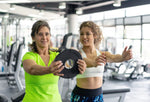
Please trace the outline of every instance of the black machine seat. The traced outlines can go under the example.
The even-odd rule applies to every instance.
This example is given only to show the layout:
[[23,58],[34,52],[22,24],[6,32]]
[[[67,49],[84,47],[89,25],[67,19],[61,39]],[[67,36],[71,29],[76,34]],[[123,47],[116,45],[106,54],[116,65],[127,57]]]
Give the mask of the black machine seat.
[[9,102],[8,96],[7,98],[5,95],[4,95],[0,94],[0,102]]
[[19,65],[20,67],[21,61],[20,63],[22,50],[24,46],[24,43],[20,43],[18,48],[17,53],[15,65],[14,70],[15,72],[17,69]]
[[25,90],[26,89],[22,90],[19,92],[15,94],[11,97],[12,102],[18,102],[22,101],[23,98],[25,94]]
[[119,93],[130,92],[130,89],[128,88],[119,88],[117,89],[107,89],[103,90],[103,94],[110,94]]
[[7,63],[8,61],[7,66],[11,66],[10,65],[14,57],[14,55],[16,48],[15,50],[16,44],[16,42],[14,42],[11,46],[8,56]]
[[118,102],[124,102],[125,96],[127,92],[130,92],[130,88],[123,86],[110,87],[109,85],[109,87],[107,86],[106,88],[104,84],[103,90],[104,100],[108,98],[110,98],[119,97],[119,98]]

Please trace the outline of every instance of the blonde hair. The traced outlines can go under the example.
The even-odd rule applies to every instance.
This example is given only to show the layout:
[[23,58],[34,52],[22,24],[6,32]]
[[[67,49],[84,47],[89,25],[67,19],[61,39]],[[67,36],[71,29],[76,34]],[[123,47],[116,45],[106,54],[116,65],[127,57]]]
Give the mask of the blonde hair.
[[83,22],[80,26],[80,31],[83,27],[87,27],[91,28],[91,30],[95,37],[94,40],[94,44],[97,49],[99,49],[99,46],[103,38],[103,35],[101,30],[99,26],[93,22],[91,21],[87,21]]

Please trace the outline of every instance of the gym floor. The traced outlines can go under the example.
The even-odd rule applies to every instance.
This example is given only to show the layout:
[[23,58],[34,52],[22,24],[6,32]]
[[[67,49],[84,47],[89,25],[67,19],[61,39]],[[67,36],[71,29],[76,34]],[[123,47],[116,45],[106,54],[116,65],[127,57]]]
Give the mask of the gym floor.
[[[0,78],[0,95],[4,95],[4,96],[8,97],[8,100],[13,94],[14,96],[14,93],[18,92],[18,88],[16,87],[10,87],[8,84],[6,79]],[[9,102],[11,102],[10,99]]]
[[[112,80],[108,79],[104,82],[103,87],[107,88],[108,87],[124,86],[126,86],[130,88],[130,92],[127,92],[126,95],[124,102],[150,102],[150,97],[149,99],[150,93],[150,79],[144,79],[134,80],[128,81]],[[8,97],[10,97],[15,93],[19,90],[15,87],[9,87],[7,83],[7,80],[5,79],[0,78],[0,94],[2,94]],[[117,102],[113,100],[115,100],[115,98],[110,100],[112,101],[110,102]],[[64,86],[66,86],[65,84]]]
[[102,85],[106,87],[121,86],[126,86],[130,88],[130,92],[127,92],[126,95],[124,102],[150,102],[150,96],[149,98],[150,94],[150,79],[141,79],[137,80],[126,81],[114,80],[106,80],[104,84]]

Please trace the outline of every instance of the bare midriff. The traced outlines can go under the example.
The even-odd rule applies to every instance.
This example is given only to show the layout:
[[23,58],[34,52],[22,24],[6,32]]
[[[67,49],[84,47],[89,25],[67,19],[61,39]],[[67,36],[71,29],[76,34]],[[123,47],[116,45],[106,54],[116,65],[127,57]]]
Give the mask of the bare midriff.
[[88,78],[77,78],[77,86],[81,88],[88,89],[96,89],[101,87],[103,82],[102,78],[103,79],[102,77],[90,77]]

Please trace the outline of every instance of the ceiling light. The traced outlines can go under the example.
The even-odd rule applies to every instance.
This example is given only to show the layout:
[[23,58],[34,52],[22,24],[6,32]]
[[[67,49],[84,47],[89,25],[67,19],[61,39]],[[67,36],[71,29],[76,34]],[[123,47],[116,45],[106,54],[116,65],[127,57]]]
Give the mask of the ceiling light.
[[0,12],[8,12],[8,11],[0,8]]
[[42,10],[40,10],[39,13],[39,15],[44,15],[44,11]]
[[121,5],[121,0],[114,0],[113,6],[116,7],[120,7]]
[[10,10],[15,10],[15,9],[14,5],[10,4]]
[[30,0],[0,0],[0,3],[25,3],[32,2]]
[[77,8],[76,10],[76,14],[83,14],[83,10],[81,8]]
[[65,9],[66,7],[66,3],[65,2],[61,2],[60,4],[59,2],[59,9]]
[[9,18],[9,14],[5,14],[4,17],[5,18]]
[[35,18],[39,18],[41,16],[34,14],[29,14],[28,16]]

